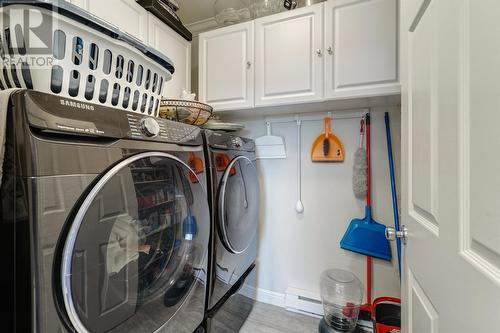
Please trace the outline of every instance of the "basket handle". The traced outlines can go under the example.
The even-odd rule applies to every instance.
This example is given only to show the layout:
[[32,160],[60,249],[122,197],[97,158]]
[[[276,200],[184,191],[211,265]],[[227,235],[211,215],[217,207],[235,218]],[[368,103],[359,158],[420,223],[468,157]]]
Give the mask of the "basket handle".
[[120,31],[117,35],[117,39],[127,43],[133,46],[139,50],[144,53],[146,53],[149,51],[148,49],[140,40],[133,36],[127,33]]

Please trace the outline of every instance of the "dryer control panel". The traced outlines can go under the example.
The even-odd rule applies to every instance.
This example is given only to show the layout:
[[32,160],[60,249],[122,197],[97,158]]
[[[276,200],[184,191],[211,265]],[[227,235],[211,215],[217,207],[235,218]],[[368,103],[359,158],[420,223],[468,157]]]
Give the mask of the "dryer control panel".
[[201,131],[198,127],[153,117],[149,115],[121,110],[117,108],[111,108],[95,104],[86,103],[54,95],[33,91],[23,91],[24,97],[31,102],[26,104],[27,119],[31,127],[47,133],[62,133],[72,135],[121,139],[130,139],[190,145],[202,145]]
[[213,148],[219,149],[230,150],[238,150],[249,151],[251,152],[255,151],[255,142],[251,139],[241,137],[225,133],[215,132],[211,132],[207,136],[209,146]]

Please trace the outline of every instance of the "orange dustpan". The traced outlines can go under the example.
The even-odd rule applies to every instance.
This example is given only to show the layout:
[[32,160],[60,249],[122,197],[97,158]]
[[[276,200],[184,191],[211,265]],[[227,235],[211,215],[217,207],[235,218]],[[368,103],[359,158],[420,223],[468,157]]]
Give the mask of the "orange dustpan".
[[313,162],[340,162],[344,161],[344,147],[342,143],[338,137],[332,132],[330,128],[331,118],[327,117],[324,120],[324,130],[315,140],[312,146],[311,151],[311,158]]

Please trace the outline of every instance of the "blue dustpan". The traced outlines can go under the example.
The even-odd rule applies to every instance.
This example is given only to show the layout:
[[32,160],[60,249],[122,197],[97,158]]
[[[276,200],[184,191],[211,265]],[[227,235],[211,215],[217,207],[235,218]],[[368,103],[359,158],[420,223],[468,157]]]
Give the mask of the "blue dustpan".
[[353,219],[350,224],[340,243],[341,248],[355,252],[389,261],[391,260],[391,251],[389,243],[385,236],[385,232],[386,226],[379,223],[372,219],[371,212],[371,206],[365,206],[365,217],[362,219]]

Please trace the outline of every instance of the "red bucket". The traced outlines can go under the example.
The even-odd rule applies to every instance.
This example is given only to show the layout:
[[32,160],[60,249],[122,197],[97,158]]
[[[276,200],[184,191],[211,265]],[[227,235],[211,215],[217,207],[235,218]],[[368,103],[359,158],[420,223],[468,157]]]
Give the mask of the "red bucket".
[[391,297],[381,297],[374,300],[373,305],[373,309],[372,318],[374,325],[375,329],[375,333],[388,333],[399,332],[401,327],[401,300],[397,298]]

